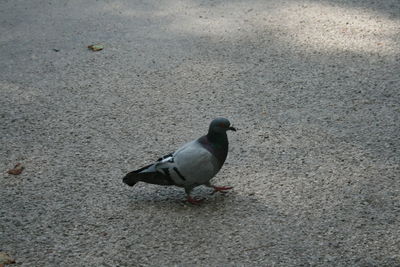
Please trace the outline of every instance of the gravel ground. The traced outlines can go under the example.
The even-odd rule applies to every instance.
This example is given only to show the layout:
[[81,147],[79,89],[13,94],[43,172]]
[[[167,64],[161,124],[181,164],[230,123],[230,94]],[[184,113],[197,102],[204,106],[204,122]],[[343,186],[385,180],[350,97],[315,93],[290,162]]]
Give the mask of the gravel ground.
[[[0,139],[0,250],[15,258],[17,266],[350,266],[400,266],[400,261],[400,93],[400,2],[396,0],[335,0],[317,1],[229,0],[69,1],[4,1],[0,1]],[[225,195],[210,195],[208,188],[197,188],[195,195],[208,197],[202,205],[195,206],[185,203],[183,189],[142,184],[129,188],[120,180],[126,172],[142,166],[206,132],[209,122],[217,116],[227,116],[240,131],[229,134],[231,146],[226,164],[214,180],[217,185],[233,185],[235,190]],[[26,169],[19,175],[10,175],[5,172],[20,161]],[[98,52],[88,51],[87,45],[102,43],[105,49]]]

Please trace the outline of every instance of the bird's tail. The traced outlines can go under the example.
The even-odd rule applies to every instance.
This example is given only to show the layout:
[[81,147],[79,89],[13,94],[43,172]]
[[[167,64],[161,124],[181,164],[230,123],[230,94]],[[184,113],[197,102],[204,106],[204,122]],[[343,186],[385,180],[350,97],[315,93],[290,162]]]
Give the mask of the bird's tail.
[[142,172],[152,167],[152,164],[139,169],[134,171],[132,171],[130,172],[123,177],[123,182],[128,185],[131,186],[135,185],[137,182],[142,181],[148,176],[154,175],[154,172]]
[[130,172],[123,177],[123,182],[129,186],[133,186],[138,182],[142,181],[143,182],[154,184],[163,185],[173,185],[174,183],[169,176],[167,176],[161,173],[156,171],[154,164],[151,164],[140,169]]

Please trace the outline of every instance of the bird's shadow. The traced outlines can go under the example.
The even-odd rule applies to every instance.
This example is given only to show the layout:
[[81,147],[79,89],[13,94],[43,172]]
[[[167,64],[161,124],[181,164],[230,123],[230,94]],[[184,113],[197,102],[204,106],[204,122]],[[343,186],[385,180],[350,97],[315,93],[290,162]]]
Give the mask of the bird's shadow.
[[155,209],[159,209],[164,211],[168,210],[172,212],[176,212],[189,210],[198,211],[207,211],[220,212],[226,210],[228,210],[243,204],[259,205],[265,206],[265,204],[259,203],[257,204],[258,200],[256,197],[241,194],[236,191],[235,188],[225,193],[215,192],[217,193],[212,194],[212,190],[206,187],[197,187],[193,193],[193,197],[204,200],[198,204],[191,204],[186,199],[186,195],[183,189],[174,187],[164,187],[148,185],[144,188],[138,188],[129,200],[128,205],[130,210],[138,210],[147,209],[151,207]]
[[[186,195],[183,189],[178,187],[153,185],[145,185],[140,188],[138,187],[131,199],[132,204],[137,203],[135,204],[143,203],[147,204],[156,203],[186,203]],[[214,199],[218,194],[212,194],[212,190],[201,186],[194,189],[191,195],[195,198],[204,200],[198,205],[192,205],[195,206],[201,206],[201,204],[206,202],[210,199]],[[231,192],[220,194],[221,195],[227,195]]]

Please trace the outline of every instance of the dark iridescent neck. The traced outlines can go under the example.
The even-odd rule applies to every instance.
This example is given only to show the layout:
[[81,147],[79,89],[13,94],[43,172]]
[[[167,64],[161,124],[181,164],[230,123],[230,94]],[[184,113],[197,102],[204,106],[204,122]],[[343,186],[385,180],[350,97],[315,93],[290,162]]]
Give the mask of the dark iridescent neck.
[[228,142],[228,140],[226,132],[221,133],[213,131],[209,131],[207,135],[207,139],[211,142],[215,144],[221,144],[221,145],[229,143]]
[[212,132],[210,131],[207,135],[202,137],[200,140],[201,143],[203,143],[204,147],[212,153],[216,158],[218,162],[218,168],[221,168],[224,163],[227,156],[228,150],[228,140],[226,132],[220,133],[216,132]]

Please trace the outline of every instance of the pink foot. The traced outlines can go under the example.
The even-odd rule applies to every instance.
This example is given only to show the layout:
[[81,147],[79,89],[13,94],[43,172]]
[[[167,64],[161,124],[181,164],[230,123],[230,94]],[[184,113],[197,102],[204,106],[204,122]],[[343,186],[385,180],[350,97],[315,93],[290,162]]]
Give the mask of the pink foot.
[[189,196],[188,195],[187,201],[192,204],[195,205],[202,203],[204,199],[195,199]]
[[223,186],[217,187],[219,186],[213,186],[214,190],[212,194],[213,194],[217,192],[226,193],[227,190],[230,190],[234,188],[232,187],[227,186]]

